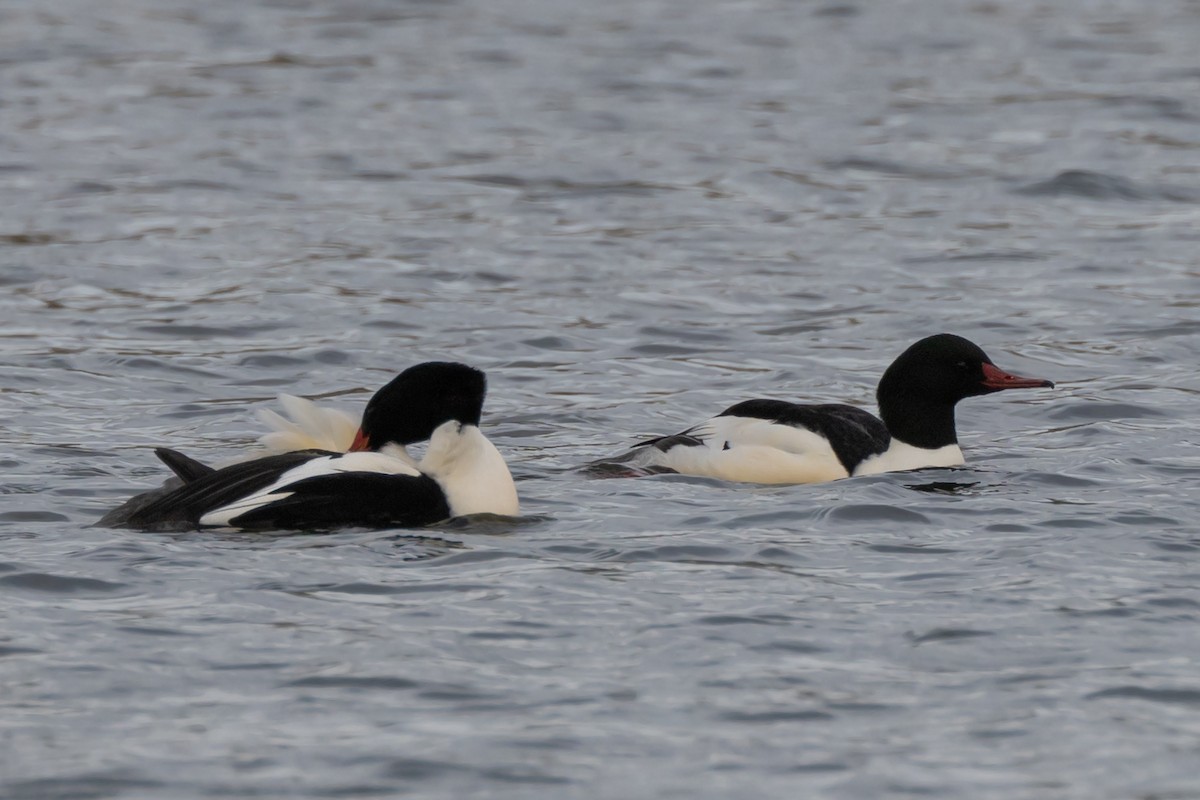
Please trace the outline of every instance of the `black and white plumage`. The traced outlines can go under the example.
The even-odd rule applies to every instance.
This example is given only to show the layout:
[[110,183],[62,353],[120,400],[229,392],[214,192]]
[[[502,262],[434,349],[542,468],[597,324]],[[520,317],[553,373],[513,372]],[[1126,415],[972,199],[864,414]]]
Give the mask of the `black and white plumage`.
[[930,467],[954,466],[964,463],[955,428],[955,405],[964,398],[1015,388],[1052,387],[1051,381],[1014,375],[997,368],[978,345],[953,334],[939,334],[915,342],[890,365],[879,382],[877,397],[881,419],[855,407],[839,404],[808,405],[761,399],[740,402],[712,418],[681,433],[644,441],[622,456],[594,463],[594,467],[623,467],[635,473],[668,472],[766,484],[820,482],[853,476]]
[[[266,456],[214,470],[173,450],[159,449],[158,456],[176,473],[178,484],[137,496],[104,517],[99,525],[164,530],[222,527],[252,530],[425,525],[456,516],[484,513],[515,516],[520,510],[514,483],[502,456],[478,428],[486,389],[484,373],[464,365],[446,362],[430,362],[410,368],[378,392],[368,404],[350,453],[311,449]],[[424,456],[416,462],[405,446],[429,439]]]

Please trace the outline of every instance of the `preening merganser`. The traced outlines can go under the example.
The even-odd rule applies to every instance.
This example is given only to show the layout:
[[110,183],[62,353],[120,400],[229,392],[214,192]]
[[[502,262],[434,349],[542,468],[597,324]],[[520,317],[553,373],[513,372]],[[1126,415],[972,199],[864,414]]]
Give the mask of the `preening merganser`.
[[771,484],[820,482],[848,477],[922,468],[954,466],[964,463],[955,428],[955,406],[961,399],[1016,388],[1054,387],[1047,379],[1019,377],[997,368],[979,346],[957,335],[939,334],[915,342],[888,367],[878,385],[877,400],[882,420],[860,409],[842,404],[805,405],[760,398],[739,403],[701,424],[677,434],[644,441],[622,456],[593,463],[593,467],[623,466],[635,474],[670,472],[729,480]]
[[[457,516],[485,513],[513,516],[520,510],[515,486],[502,456],[478,428],[487,386],[483,372],[458,363],[430,362],[409,368],[375,394],[367,406],[348,453],[311,449],[267,456],[214,470],[173,450],[159,449],[158,455],[176,474],[181,486],[140,494],[102,518],[99,525],[159,530],[181,530],[211,527],[246,529],[305,529],[355,526],[424,525]],[[429,439],[429,444],[421,461],[413,460],[405,446]]]

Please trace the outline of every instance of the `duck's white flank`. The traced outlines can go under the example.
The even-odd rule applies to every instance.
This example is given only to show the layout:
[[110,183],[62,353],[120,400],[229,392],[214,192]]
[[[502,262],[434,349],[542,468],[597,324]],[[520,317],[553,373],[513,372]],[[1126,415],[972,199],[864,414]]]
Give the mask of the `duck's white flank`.
[[869,475],[895,471],[903,471],[924,468],[957,466],[966,463],[963,454],[957,443],[934,449],[925,449],[910,445],[893,438],[888,449],[882,453],[863,460],[854,471],[855,476]]
[[259,441],[270,453],[283,453],[309,449],[320,449],[335,452],[347,452],[351,446],[359,427],[359,421],[345,412],[335,409],[320,407],[308,399],[281,393],[278,398],[286,416],[268,409],[257,410],[257,417],[272,431],[259,437]]
[[764,419],[728,415],[712,418],[687,434],[704,441],[703,445],[678,445],[665,452],[646,445],[634,465],[666,467],[683,474],[706,476],[725,480],[772,484],[809,483],[833,480],[850,476],[826,439],[808,429],[777,423]]
[[496,448],[476,426],[447,421],[434,430],[424,457],[419,464],[421,471],[437,481],[446,495],[452,516],[458,516],[483,513],[511,516],[519,514],[519,503],[516,488],[504,459]]

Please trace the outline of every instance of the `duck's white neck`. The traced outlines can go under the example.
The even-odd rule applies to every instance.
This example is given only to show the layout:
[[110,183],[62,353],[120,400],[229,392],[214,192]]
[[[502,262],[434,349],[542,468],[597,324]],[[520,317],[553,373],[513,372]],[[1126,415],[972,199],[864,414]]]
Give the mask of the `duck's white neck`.
[[378,452],[400,460],[411,466],[419,468],[417,459],[411,456],[404,445],[395,442],[391,442],[381,447]]
[[477,427],[449,420],[434,430],[424,457],[418,467],[438,482],[447,496],[447,501],[453,516],[485,513],[512,516],[519,514],[519,504],[515,485],[503,457]]

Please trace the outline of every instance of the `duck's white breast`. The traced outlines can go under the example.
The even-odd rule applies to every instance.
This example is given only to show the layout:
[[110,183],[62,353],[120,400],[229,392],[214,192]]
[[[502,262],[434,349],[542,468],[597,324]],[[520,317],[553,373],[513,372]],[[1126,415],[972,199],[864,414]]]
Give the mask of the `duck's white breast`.
[[425,456],[419,464],[421,470],[435,479],[442,488],[453,516],[487,513],[515,517],[519,512],[519,503],[516,488],[503,457],[497,449],[477,427],[451,421],[442,424],[433,433]]
[[864,460],[858,465],[853,474],[856,476],[933,467],[945,467],[961,465],[965,462],[961,449],[957,444],[953,444],[934,449],[919,448],[900,441],[893,438],[887,451]]

